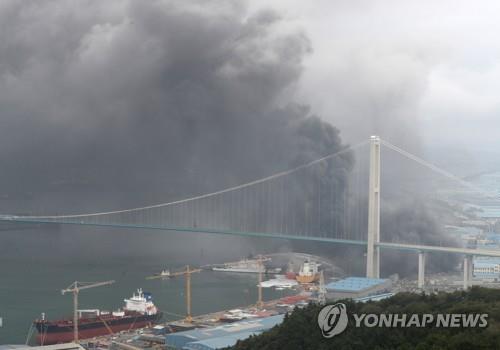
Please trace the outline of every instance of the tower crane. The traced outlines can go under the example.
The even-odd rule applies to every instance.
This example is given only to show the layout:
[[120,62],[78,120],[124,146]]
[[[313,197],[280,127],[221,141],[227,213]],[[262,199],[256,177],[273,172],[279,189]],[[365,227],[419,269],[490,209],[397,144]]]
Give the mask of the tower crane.
[[264,256],[260,255],[258,257],[258,271],[259,269],[258,278],[258,297],[257,306],[260,310],[263,306],[262,289],[262,283],[264,266],[263,265],[263,257]]
[[185,321],[190,323],[192,322],[191,307],[191,274],[200,272],[203,270],[199,269],[191,269],[189,265],[186,265],[185,270],[177,272],[170,273],[169,277],[184,276],[186,281],[185,287],[186,293],[186,309],[187,309]]
[[324,274],[322,269],[320,272],[319,284],[318,291],[318,303],[321,305],[325,305],[326,301],[326,293],[327,293],[325,285]]
[[73,312],[73,320],[74,342],[78,342],[78,295],[81,290],[102,286],[111,284],[115,282],[113,279],[108,281],[100,282],[83,282],[75,281],[65,289],[60,290],[62,295],[69,293],[73,293],[73,305],[74,303]]
[[200,269],[190,269],[190,265],[186,265],[186,267],[184,271],[177,272],[172,274],[174,276],[184,275],[185,276],[186,284],[185,288],[186,290],[186,307],[187,309],[186,322],[192,323],[191,307],[191,274],[193,273],[197,273],[203,271]]

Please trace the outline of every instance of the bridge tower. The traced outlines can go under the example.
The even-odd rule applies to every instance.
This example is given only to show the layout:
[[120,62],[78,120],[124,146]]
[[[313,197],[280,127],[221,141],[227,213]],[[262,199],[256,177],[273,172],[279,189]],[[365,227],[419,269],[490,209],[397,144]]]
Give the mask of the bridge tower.
[[369,185],[369,191],[368,226],[367,249],[367,265],[366,276],[369,278],[380,278],[380,252],[377,244],[380,242],[380,150],[381,146],[380,137],[376,136],[371,136],[370,143],[370,162]]

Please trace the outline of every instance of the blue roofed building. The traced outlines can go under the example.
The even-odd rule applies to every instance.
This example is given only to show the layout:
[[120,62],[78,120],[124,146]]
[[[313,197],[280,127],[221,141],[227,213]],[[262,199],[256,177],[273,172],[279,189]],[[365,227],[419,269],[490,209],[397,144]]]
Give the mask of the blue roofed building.
[[202,328],[181,332],[167,334],[165,339],[166,349],[208,350],[225,348],[234,345],[238,340],[242,340],[247,338],[254,334],[258,334],[275,326],[283,322],[284,315],[276,315],[274,316],[233,323],[216,327]]
[[478,279],[493,280],[500,280],[500,258],[488,257],[478,257],[473,259],[473,276]]
[[348,277],[348,278],[326,284],[327,295],[327,299],[332,300],[349,298],[354,299],[368,297],[368,296],[390,292],[392,285],[391,279],[366,278],[364,277]]
[[263,331],[254,332],[253,330],[248,332],[243,332],[225,336],[213,338],[192,342],[185,345],[182,349],[185,350],[207,350],[227,348],[236,344],[238,340],[242,340],[248,338],[253,335],[261,333]]

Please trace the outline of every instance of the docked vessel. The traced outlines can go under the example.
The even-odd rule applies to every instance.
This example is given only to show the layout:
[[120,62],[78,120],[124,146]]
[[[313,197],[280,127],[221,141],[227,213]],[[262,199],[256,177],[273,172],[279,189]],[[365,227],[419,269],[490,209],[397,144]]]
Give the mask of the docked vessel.
[[[130,330],[149,326],[161,320],[162,314],[153,303],[151,294],[138,289],[130,299],[124,299],[125,305],[123,309],[111,312],[97,309],[85,310],[78,310],[78,329],[79,339],[86,339],[102,335],[107,335],[126,330]],[[37,341],[40,345],[46,345],[69,342],[73,341],[74,324],[72,320],[68,319],[49,321],[45,319],[44,314],[42,314],[42,318],[33,322],[38,332]]]
[[296,276],[296,280],[300,283],[312,283],[318,281],[318,280],[320,276],[318,268],[320,265],[313,261],[305,261],[302,266],[299,272]]
[[145,278],[149,280],[156,279],[168,279],[174,277],[174,274],[169,271],[171,270],[165,269],[158,273],[155,273],[152,275]]
[[235,262],[230,262],[220,265],[211,267],[213,271],[231,272],[244,273],[278,273],[282,270],[278,268],[267,269],[263,262],[270,261],[270,258],[266,257],[267,258],[253,259],[245,259]]
[[172,276],[171,275],[170,270],[166,269],[167,270],[163,270],[159,273],[155,274],[155,276],[162,277],[163,279],[163,277],[167,278]]

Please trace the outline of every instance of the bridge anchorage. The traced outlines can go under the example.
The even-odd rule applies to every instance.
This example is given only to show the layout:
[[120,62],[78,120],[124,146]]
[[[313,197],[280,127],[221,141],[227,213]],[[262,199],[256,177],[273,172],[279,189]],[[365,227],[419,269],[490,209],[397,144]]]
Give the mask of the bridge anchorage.
[[[342,148],[336,152],[289,170],[233,187],[180,200],[128,209],[81,214],[21,216],[17,215],[0,215],[0,221],[11,223],[41,223],[146,229],[185,232],[323,242],[348,245],[366,246],[366,277],[379,278],[381,251],[398,250],[416,254],[418,267],[417,287],[425,288],[425,268],[428,254],[452,253],[463,256],[463,286],[466,290],[471,285],[473,268],[473,257],[500,257],[500,251],[404,242],[390,242],[381,240],[381,149],[383,145],[405,159],[474,192],[490,196],[481,189],[446,171],[376,136],[369,139],[354,146]],[[369,162],[360,161],[357,168],[351,168],[352,153],[359,150],[369,144]],[[367,159],[364,152],[360,159]]]

